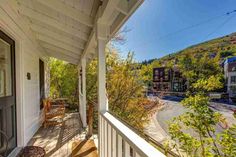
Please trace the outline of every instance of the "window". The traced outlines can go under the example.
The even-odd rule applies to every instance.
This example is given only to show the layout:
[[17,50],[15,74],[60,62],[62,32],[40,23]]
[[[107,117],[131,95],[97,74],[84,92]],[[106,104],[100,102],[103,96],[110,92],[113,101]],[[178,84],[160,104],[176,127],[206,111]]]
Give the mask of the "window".
[[12,73],[11,50],[11,45],[3,40],[1,38],[0,41],[0,97],[12,96]]
[[159,80],[158,76],[155,76],[154,78],[156,81]]
[[159,75],[159,71],[157,70],[155,70],[155,75]]
[[232,71],[236,71],[236,67],[232,67]]
[[160,71],[160,76],[163,76],[163,71]]
[[230,79],[231,83],[232,84],[236,84],[236,76],[231,76],[231,81]]
[[43,109],[43,101],[45,98],[45,74],[44,67],[44,63],[40,58],[39,61],[39,75],[40,81],[39,79],[40,87],[40,109]]

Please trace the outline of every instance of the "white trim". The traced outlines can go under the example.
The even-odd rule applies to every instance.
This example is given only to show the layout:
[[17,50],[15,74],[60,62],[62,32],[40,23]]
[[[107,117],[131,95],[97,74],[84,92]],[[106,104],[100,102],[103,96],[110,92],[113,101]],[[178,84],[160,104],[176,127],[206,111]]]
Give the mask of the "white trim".
[[16,157],[19,153],[21,151],[22,147],[17,147],[7,156],[10,157]]

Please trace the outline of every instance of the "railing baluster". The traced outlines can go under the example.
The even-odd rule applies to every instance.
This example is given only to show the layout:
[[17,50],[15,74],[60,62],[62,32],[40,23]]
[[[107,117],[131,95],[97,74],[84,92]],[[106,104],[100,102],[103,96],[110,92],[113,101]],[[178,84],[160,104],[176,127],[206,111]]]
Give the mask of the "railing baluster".
[[105,132],[106,128],[106,121],[104,118],[103,127],[103,148],[104,146],[103,151],[103,156],[105,157],[106,155],[106,142],[107,144],[106,139],[106,130]]
[[103,134],[102,129],[103,125],[102,121],[104,120],[102,120],[103,118],[100,114],[99,116],[99,132],[100,130],[99,138],[99,142],[98,140],[99,144],[99,156],[102,156],[102,151],[103,147],[102,149],[103,146],[102,143],[103,145],[102,140]]
[[104,130],[105,124],[105,120],[106,119],[102,118],[102,129],[101,127],[102,134],[101,132],[102,136],[101,138],[102,140],[101,148],[102,146],[101,151],[102,149],[101,153],[102,151],[102,156],[106,155],[104,154],[105,150],[105,145],[104,141],[105,143],[104,138],[105,135]]
[[117,151],[117,147],[116,149],[117,143],[117,134],[114,128],[112,128],[112,157],[116,157]]
[[99,149],[101,152],[99,153],[101,157],[139,157],[143,156],[156,157],[165,157],[165,155],[160,152],[139,136],[115,117],[110,114],[111,113],[105,112],[107,113],[101,114],[99,120],[101,121],[100,132],[100,136],[102,136],[98,138],[102,140],[98,142],[101,144]]
[[134,157],[142,157],[136,152],[134,152]]
[[125,144],[125,157],[130,157],[130,146],[126,141]]
[[117,138],[117,157],[122,157],[122,138],[118,133]]
[[112,129],[111,127],[108,123],[108,156],[111,157],[112,155],[112,133],[111,135]]
[[105,156],[103,157],[108,157],[107,153],[108,147],[107,141],[108,141],[107,127],[108,123],[109,122],[105,121],[104,128],[104,138],[105,136],[104,140],[105,144],[104,142],[105,151],[104,154]]

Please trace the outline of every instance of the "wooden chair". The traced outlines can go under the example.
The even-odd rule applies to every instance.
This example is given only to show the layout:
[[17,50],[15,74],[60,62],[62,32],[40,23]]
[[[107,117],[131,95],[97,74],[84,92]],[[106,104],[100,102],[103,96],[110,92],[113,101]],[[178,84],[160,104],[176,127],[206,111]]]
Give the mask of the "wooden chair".
[[44,127],[46,127],[50,125],[56,125],[61,124],[63,123],[63,119],[65,115],[65,107],[62,105],[56,106],[58,107],[53,107],[50,100],[48,99],[46,99],[43,101],[44,105]]

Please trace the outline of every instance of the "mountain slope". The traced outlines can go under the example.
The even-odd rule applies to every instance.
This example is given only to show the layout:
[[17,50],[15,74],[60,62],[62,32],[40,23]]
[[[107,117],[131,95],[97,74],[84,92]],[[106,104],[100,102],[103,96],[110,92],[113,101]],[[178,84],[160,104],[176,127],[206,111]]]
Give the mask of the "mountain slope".
[[170,54],[164,57],[157,59],[152,59],[148,61],[144,61],[143,64],[147,64],[151,63],[156,60],[162,64],[165,64],[166,61],[169,61],[180,57],[183,55],[189,54],[194,56],[203,54],[208,53],[208,54],[213,56],[219,54],[223,58],[230,56],[236,56],[236,32],[219,38],[218,38],[205,42],[195,45],[189,47],[178,52]]

